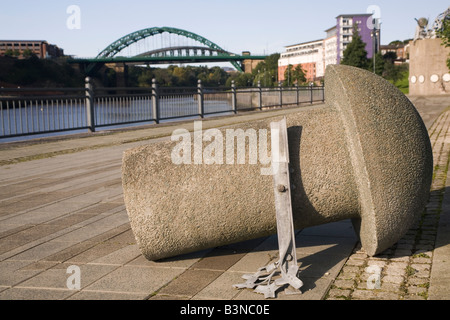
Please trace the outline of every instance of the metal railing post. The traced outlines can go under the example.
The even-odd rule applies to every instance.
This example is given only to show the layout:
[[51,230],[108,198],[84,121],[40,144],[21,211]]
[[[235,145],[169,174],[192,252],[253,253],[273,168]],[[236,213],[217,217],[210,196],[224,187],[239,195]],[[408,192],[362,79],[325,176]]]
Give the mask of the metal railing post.
[[201,80],[198,80],[197,88],[198,104],[198,113],[201,118],[204,118],[204,97],[202,84]]
[[157,86],[156,80],[154,77],[152,80],[152,114],[154,118],[155,123],[158,124],[159,124],[160,118],[159,99],[158,84]]
[[95,132],[95,118],[94,93],[93,88],[90,77],[86,77],[85,79],[85,83],[86,107],[87,125],[90,132]]
[[297,82],[294,86],[295,86],[296,92],[296,104],[298,107],[299,103],[299,86]]
[[279,101],[280,107],[283,107],[283,103],[282,90],[282,82],[279,82],[278,87],[279,85]]
[[258,101],[259,106],[259,110],[262,110],[262,92],[261,81],[258,81],[257,86],[258,86],[259,100],[258,99],[259,103]]
[[237,101],[237,94],[236,89],[235,82],[233,79],[231,84],[232,100],[232,109],[233,113],[237,114],[237,105],[236,107]]

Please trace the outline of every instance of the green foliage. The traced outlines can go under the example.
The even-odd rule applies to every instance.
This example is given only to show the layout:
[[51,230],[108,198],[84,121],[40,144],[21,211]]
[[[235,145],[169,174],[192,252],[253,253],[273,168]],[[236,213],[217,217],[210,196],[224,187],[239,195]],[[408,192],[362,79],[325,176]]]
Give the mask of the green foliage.
[[229,77],[226,83],[227,88],[228,87],[232,87],[231,86],[233,80],[235,85],[237,87],[249,87],[253,86],[254,77],[252,74],[246,73],[235,73]]
[[0,81],[19,86],[46,87],[77,87],[84,86],[84,76],[74,70],[71,65],[64,61],[57,62],[52,60],[39,59],[35,55],[31,54],[28,59],[12,59],[7,72],[1,72],[4,70],[0,70]]
[[197,67],[188,66],[182,67],[172,65],[167,68],[156,68],[130,67],[128,71],[128,85],[133,86],[148,87],[152,85],[152,79],[155,79],[159,86],[179,86],[188,87],[197,86],[197,81],[201,80],[203,86],[208,87],[218,87],[222,86],[231,87],[232,80],[237,87],[249,87],[257,85],[258,81],[265,87],[277,85],[278,62],[280,54],[274,54],[269,56],[263,61],[259,63],[251,73],[244,73],[234,72],[228,73],[219,67],[215,67],[209,68],[205,66]]
[[[378,52],[375,56],[375,68],[374,65],[374,59],[367,59],[367,52],[365,49],[366,44],[362,40],[356,28],[355,28],[352,42],[349,44],[344,52],[344,57],[340,64],[348,65],[368,70],[378,75],[383,77],[395,85],[404,93],[409,93],[409,82],[408,78],[409,74],[409,66],[406,64],[396,65],[395,62],[397,58],[397,54],[394,52],[389,52],[384,55]],[[392,44],[402,44],[403,42],[398,40],[390,43]]]
[[252,84],[256,86],[259,80],[262,87],[271,87],[278,86],[277,80],[278,70],[278,61],[281,55],[277,53],[278,54],[273,54],[267,57],[264,61],[260,62],[252,72],[253,79]]
[[[450,47],[450,19],[447,18],[443,24],[443,29],[438,32],[439,37],[442,39],[442,42],[445,47]],[[450,71],[450,57],[447,61],[447,65]]]
[[33,51],[29,49],[25,49],[22,53],[23,57],[26,59],[32,58],[32,57],[36,56]]
[[409,64],[404,64],[396,65],[395,62],[397,58],[397,54],[394,52],[387,52],[384,56],[380,57],[383,59],[383,69],[381,75],[386,79],[395,85],[404,93],[409,93]]
[[385,72],[384,70],[383,77],[387,80],[393,84],[401,91],[405,94],[409,93],[409,64],[396,65],[393,63],[386,63]]
[[405,72],[408,72],[409,70],[408,64],[396,65],[392,62],[387,61],[389,62],[385,62],[385,66],[383,74],[383,77],[388,80],[392,80],[394,83],[400,80],[404,77]]
[[356,25],[353,32],[353,38],[351,43],[349,43],[343,54],[344,56],[340,64],[352,66],[364,69],[368,69],[369,65],[369,61],[367,57],[366,44],[363,42]]
[[405,94],[408,94],[409,92],[409,71],[404,71],[406,72],[402,73],[402,77],[393,84],[401,91]]
[[[375,75],[376,74],[380,76],[383,76],[383,73],[385,69],[386,63],[386,62],[382,54],[381,53],[377,53],[375,56]],[[374,59],[369,59],[368,70],[373,71],[374,71],[374,66],[373,68],[374,60]]]
[[[127,85],[131,87],[150,87],[154,78],[159,86],[169,86],[192,87],[196,86],[199,79],[204,87],[231,87],[231,81],[234,81],[237,87],[247,87],[256,86],[259,80],[262,87],[269,87],[278,86],[278,64],[279,54],[272,54],[263,61],[259,63],[251,73],[232,72],[228,73],[220,67],[209,68],[205,66],[196,67],[190,66],[183,67],[172,65],[166,68],[159,68],[130,66],[128,70]],[[8,57],[0,58],[6,61],[0,69],[0,81],[20,86],[39,87],[83,87],[85,76],[78,72],[63,59],[57,61],[37,58],[32,52],[24,52],[25,59],[16,59],[14,51],[10,51]],[[102,71],[98,71],[90,76],[96,79],[99,84],[106,87],[116,87],[117,74],[113,69],[107,68]],[[303,70],[297,66],[292,72],[293,80],[301,83],[305,81]]]
[[5,56],[13,57],[17,57],[20,56],[20,52],[17,50],[7,49],[4,54],[5,54]]
[[188,67],[181,67],[172,65],[167,68],[149,68],[135,67],[129,68],[128,86],[150,87],[152,84],[152,79],[155,79],[159,86],[177,86],[190,87],[197,86],[198,79],[202,81],[202,85],[206,87],[215,87],[224,86],[227,81],[228,75],[222,68],[218,67],[209,68],[204,66],[198,67],[186,66]]
[[396,41],[392,41],[388,44],[391,45],[400,45],[404,43],[403,41],[399,40],[394,40]]
[[297,65],[294,69],[292,65],[289,65],[287,69],[285,71],[284,78],[288,81],[284,81],[283,86],[291,86],[296,83],[296,84],[300,85],[305,83],[306,81],[306,75],[304,70],[303,70],[301,65]]

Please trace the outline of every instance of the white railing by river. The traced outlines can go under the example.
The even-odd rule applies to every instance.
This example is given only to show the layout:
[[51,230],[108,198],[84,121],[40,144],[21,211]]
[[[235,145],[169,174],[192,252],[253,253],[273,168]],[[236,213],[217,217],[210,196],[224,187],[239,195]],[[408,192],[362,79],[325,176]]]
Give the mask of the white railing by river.
[[203,87],[199,80],[197,87],[159,87],[154,80],[152,87],[114,88],[95,88],[87,77],[85,88],[0,88],[0,138],[6,138],[68,131],[83,130],[95,131],[104,128],[147,123],[157,123],[186,118],[202,118],[212,115],[225,114],[233,114],[244,111],[291,106],[298,106],[324,101],[324,88],[313,86],[277,87],[266,88],[260,86],[248,88],[238,88],[233,84],[228,88],[215,88]]

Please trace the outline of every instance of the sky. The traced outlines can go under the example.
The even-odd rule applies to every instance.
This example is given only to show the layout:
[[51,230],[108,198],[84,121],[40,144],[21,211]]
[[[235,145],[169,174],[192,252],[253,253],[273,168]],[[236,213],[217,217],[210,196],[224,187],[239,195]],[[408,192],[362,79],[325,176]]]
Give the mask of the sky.
[[[111,43],[132,32],[151,27],[174,27],[195,33],[217,44],[224,49],[239,54],[243,51],[249,51],[253,54],[268,54],[284,52],[284,46],[325,38],[325,30],[336,24],[336,17],[341,14],[366,13],[369,7],[376,7],[382,22],[381,41],[384,45],[392,41],[413,38],[417,24],[414,19],[424,17],[430,19],[430,27],[438,15],[446,10],[450,5],[449,0],[356,0],[346,1],[324,0],[320,1],[286,0],[228,0],[224,1],[212,0],[162,0],[156,1],[128,0],[124,1],[110,0],[0,0],[0,40],[45,40],[64,49],[66,54],[81,57],[94,57]],[[79,16],[69,8],[74,5],[79,8]]]

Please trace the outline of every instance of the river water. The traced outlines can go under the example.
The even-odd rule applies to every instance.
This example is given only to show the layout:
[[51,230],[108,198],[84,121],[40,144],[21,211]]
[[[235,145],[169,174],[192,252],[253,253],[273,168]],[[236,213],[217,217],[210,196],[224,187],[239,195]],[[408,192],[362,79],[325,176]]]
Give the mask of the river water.
[[[77,132],[85,132],[88,126],[85,99],[72,99],[68,101],[8,101],[1,101],[0,126],[0,142],[15,141],[39,137],[51,136]],[[95,103],[95,120],[96,130],[107,130],[127,126],[134,126],[138,124],[149,124],[154,123],[154,116],[152,110],[152,100],[148,98],[134,99],[98,99]],[[160,122],[174,121],[178,119],[198,118],[199,111],[198,100],[193,97],[184,96],[176,98],[163,98],[159,99]],[[227,100],[210,100],[204,99],[204,112],[206,117],[208,113],[224,113],[231,112],[232,108],[231,103]],[[22,135],[24,136],[9,137],[15,135]]]

